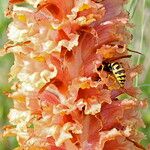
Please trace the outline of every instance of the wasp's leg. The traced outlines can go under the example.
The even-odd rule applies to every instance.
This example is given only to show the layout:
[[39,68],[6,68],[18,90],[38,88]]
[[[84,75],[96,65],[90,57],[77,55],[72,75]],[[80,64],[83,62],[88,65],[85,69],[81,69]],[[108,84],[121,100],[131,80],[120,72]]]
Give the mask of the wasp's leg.
[[103,71],[105,66],[103,64],[101,65],[102,67],[101,71]]

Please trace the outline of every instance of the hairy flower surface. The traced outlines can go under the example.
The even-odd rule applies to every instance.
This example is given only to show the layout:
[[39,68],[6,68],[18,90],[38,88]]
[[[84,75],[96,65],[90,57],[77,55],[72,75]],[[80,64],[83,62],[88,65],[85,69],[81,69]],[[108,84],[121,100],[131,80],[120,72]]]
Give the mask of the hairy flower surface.
[[[8,42],[4,47],[4,53],[13,52],[15,60],[10,72],[10,81],[17,78],[16,82],[12,85],[12,92],[8,95],[14,100],[14,106],[10,111],[8,116],[11,126],[7,126],[4,132],[4,136],[16,135],[19,145],[18,150],[85,150],[136,150],[145,149],[139,144],[144,135],[138,131],[138,128],[144,126],[138,110],[145,105],[144,101],[139,101],[138,96],[141,91],[133,86],[133,80],[136,75],[141,72],[141,66],[131,66],[130,58],[127,46],[132,37],[128,30],[131,26],[128,21],[128,14],[124,11],[123,7],[126,1],[124,0],[33,0],[10,0],[8,9],[6,14],[13,19],[8,28]],[[109,62],[113,61],[122,64],[126,74],[125,83],[122,88],[112,72],[102,69],[105,62]],[[119,100],[118,96],[124,94],[128,94],[130,99]],[[23,2],[30,4],[28,8],[16,5]]]

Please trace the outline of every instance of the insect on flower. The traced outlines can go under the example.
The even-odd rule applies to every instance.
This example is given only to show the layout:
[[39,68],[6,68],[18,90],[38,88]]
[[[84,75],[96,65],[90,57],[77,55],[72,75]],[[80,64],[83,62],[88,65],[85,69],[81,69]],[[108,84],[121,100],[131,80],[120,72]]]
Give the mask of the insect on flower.
[[120,87],[124,87],[124,86],[126,79],[126,75],[125,70],[121,63],[117,62],[116,60],[124,58],[129,58],[132,56],[130,55],[126,55],[118,57],[112,59],[108,59],[103,61],[101,66],[97,68],[98,71],[103,70],[113,74],[120,86]]

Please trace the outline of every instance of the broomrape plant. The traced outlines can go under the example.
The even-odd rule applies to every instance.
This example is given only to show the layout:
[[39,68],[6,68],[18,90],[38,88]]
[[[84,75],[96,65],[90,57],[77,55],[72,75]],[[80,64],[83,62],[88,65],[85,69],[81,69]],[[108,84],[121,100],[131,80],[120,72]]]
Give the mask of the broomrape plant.
[[[9,81],[18,78],[12,87],[12,92],[8,96],[13,99],[14,104],[9,113],[8,117],[11,125],[4,127],[3,136],[16,136],[19,146],[16,150],[142,150],[146,149],[139,144],[144,135],[137,129],[144,126],[138,109],[146,107],[146,101],[139,99],[140,90],[133,85],[133,80],[141,71],[141,66],[131,66],[130,50],[126,47],[131,42],[132,36],[128,30],[133,26],[129,22],[129,15],[123,8],[127,0],[25,0],[10,0],[8,9],[5,14],[13,20],[9,25],[7,35],[9,40],[4,46],[3,54],[13,52],[15,59],[14,64],[11,69]],[[119,95],[126,94],[130,96],[128,99],[120,100]],[[30,7],[18,5],[26,2]]]

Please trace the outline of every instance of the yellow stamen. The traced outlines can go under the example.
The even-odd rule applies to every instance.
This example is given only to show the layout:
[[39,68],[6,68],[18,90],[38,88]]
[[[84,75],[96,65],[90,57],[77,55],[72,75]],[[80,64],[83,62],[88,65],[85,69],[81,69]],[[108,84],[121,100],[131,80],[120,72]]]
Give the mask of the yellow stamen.
[[33,58],[35,59],[35,60],[40,62],[44,62],[45,60],[46,59],[42,56],[38,56]]
[[90,8],[91,7],[87,4],[83,4],[82,7],[80,7],[79,11],[82,11]]
[[84,82],[80,84],[80,88],[83,89],[90,88],[90,83],[86,82]]
[[25,15],[23,14],[18,14],[17,16],[19,21],[23,22],[27,22],[25,21],[27,20]]

